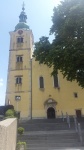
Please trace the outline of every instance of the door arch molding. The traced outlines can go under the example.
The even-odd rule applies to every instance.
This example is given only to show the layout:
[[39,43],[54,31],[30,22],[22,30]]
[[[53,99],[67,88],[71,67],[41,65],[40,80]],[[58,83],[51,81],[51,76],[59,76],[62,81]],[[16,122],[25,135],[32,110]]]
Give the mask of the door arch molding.
[[[53,108],[51,110],[53,116],[55,114],[55,117],[56,117],[56,105],[57,105],[57,102],[53,99],[52,98],[47,99],[44,103],[45,111],[46,111],[46,118],[48,118],[48,114],[47,113],[48,113],[48,110],[50,110],[50,108]],[[53,117],[54,117],[54,116]]]

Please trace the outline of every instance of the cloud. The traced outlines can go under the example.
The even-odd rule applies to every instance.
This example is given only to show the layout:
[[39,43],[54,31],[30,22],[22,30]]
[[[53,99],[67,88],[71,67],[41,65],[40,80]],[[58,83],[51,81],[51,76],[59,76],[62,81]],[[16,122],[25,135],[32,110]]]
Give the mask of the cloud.
[[4,79],[0,78],[0,87],[3,86],[3,80]]

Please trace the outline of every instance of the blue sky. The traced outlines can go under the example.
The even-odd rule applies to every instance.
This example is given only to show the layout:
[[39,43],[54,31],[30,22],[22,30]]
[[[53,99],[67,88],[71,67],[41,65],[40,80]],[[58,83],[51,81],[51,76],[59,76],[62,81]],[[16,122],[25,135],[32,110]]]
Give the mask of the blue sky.
[[[6,84],[7,80],[7,73],[8,65],[9,49],[10,39],[9,32],[14,30],[14,29],[16,25],[19,22],[19,18],[18,17],[20,14],[22,7],[23,0],[8,0],[4,1],[4,0],[0,2],[0,42],[1,40],[0,45],[0,105],[4,105],[5,103]],[[34,37],[34,42],[38,41],[41,36],[49,36],[49,30],[52,25],[51,17],[53,14],[53,8],[59,4],[60,0],[24,0],[25,6],[25,11],[27,15],[28,19],[27,18],[27,23],[30,27],[30,29],[32,29]],[[52,38],[53,37],[49,38],[52,39]]]

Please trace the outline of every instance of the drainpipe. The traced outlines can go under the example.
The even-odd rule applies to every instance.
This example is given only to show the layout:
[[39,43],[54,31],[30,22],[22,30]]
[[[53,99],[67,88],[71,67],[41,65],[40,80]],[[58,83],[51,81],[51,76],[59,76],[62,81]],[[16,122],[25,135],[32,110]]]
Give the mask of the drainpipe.
[[31,120],[32,118],[32,59],[30,60],[31,66]]

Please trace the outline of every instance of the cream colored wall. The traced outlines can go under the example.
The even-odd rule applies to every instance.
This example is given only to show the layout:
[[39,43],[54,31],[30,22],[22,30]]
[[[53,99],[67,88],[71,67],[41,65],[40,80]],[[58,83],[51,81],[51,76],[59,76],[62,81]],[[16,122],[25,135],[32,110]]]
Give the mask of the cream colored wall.
[[[56,88],[53,87],[53,77],[50,75],[52,71],[52,69],[47,67],[46,65],[40,64],[36,61],[33,58],[32,65],[32,107],[33,113],[32,111],[33,118],[35,118],[39,117],[39,118],[43,117],[43,118],[47,117],[47,111],[44,106],[44,102],[48,99],[52,98],[57,102],[56,109],[56,115],[59,116],[61,115],[61,110],[65,116],[66,115],[66,111],[69,115],[75,115],[75,110],[77,109],[81,109],[82,111],[83,116],[84,114],[84,89],[83,89],[76,84],[78,83],[66,81],[66,79],[63,79],[63,77],[61,73],[59,72],[58,76],[59,80],[60,89]],[[39,89],[39,77],[42,76],[44,77],[44,90]],[[75,92],[79,93],[78,94],[78,98],[75,98],[73,94]]]
[[12,119],[7,119],[3,121],[0,122],[0,150],[16,150],[16,146],[17,134],[17,119],[16,119],[10,118]]
[[[14,105],[15,110],[21,112],[21,118],[26,117],[30,117],[31,99],[31,81],[30,83],[31,77],[31,57],[33,46],[33,38],[32,31],[30,30],[23,30],[23,34],[20,36],[24,38],[24,42],[20,44],[18,43],[17,42],[17,37],[19,37],[18,31],[14,32],[10,32],[10,45],[9,58],[8,73],[7,82],[6,99],[6,104],[8,104],[8,99],[10,102],[10,104]],[[21,67],[22,68],[18,69],[18,64],[16,62],[16,56],[18,55],[22,55],[23,57],[23,61],[20,65]],[[17,83],[16,85],[16,78],[17,76],[21,76],[22,78],[22,84],[18,85]],[[21,96],[21,100],[17,102],[15,99],[15,96]]]

